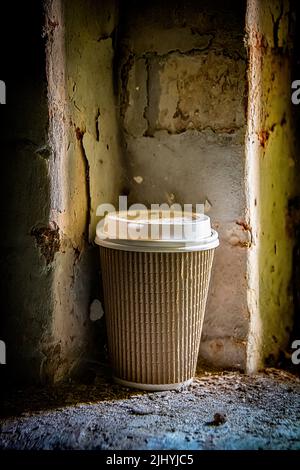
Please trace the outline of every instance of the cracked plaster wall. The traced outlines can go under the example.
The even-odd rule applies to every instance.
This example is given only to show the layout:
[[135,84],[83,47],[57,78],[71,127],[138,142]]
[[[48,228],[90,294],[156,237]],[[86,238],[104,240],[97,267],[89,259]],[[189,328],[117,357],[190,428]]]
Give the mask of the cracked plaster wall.
[[131,2],[121,9],[119,40],[120,111],[126,145],[125,152],[130,189],[129,202],[156,203],[205,203],[215,227],[219,231],[221,245],[216,254],[200,350],[201,358],[216,366],[244,368],[246,363],[246,344],[249,322],[247,306],[246,262],[247,248],[251,243],[250,227],[245,219],[245,186],[244,177],[246,117],[246,74],[247,60],[244,45],[245,2],[232,2],[224,8],[223,2],[152,2],[149,6]]
[[122,166],[113,79],[114,31],[117,19],[117,12],[114,2],[108,1],[103,2],[83,1],[63,2],[55,0],[48,3],[46,25],[48,38],[47,47],[47,65],[50,118],[50,140],[52,152],[50,165],[51,185],[51,219],[59,229],[60,246],[54,260],[54,280],[53,285],[54,305],[51,352],[49,356],[49,368],[53,369],[55,381],[64,376],[76,363],[92,354],[97,340],[97,350],[102,350],[101,337],[94,337],[96,329],[90,325],[89,310],[92,299],[100,297],[99,250],[94,244],[97,206],[102,202],[115,203],[122,189]]

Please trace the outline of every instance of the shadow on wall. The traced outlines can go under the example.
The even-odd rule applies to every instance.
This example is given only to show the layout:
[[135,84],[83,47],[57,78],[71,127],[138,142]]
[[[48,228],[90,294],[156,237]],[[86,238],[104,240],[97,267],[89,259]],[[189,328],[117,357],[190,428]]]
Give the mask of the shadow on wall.
[[[2,165],[1,174],[1,213],[3,225],[1,240],[1,339],[5,341],[7,350],[7,365],[1,368],[1,374],[11,377],[15,380],[39,380],[40,365],[43,355],[40,346],[42,332],[49,331],[53,306],[51,296],[52,274],[39,250],[32,232],[42,227],[49,231],[50,190],[48,168],[49,149],[47,145],[47,130],[48,118],[44,44],[41,38],[43,19],[41,2],[33,1],[18,5],[17,15],[14,5],[3,4],[1,15],[6,24],[15,27],[1,28],[1,73],[6,85],[6,104],[0,107],[0,125]],[[16,30],[19,38],[16,42]]]

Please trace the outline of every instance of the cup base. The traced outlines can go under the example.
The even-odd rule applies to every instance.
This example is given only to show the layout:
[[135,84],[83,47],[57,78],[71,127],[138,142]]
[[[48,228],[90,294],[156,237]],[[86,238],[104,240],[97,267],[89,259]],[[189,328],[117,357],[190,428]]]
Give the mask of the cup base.
[[121,379],[117,377],[113,377],[113,378],[116,383],[125,387],[133,388],[148,391],[160,391],[177,390],[183,388],[183,389],[187,387],[193,382],[193,378],[187,380],[183,382],[170,384],[145,384],[128,381]]

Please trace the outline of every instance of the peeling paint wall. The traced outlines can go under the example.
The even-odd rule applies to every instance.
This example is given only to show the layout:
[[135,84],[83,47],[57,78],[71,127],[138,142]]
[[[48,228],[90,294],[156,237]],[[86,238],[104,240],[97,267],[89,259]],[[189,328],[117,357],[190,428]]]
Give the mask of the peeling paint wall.
[[[73,365],[92,351],[94,344],[94,338],[89,317],[90,303],[100,295],[99,250],[94,245],[97,206],[103,202],[115,202],[122,189],[122,162],[119,143],[119,135],[113,82],[114,34],[117,18],[117,12],[114,2],[108,1],[99,3],[91,1],[62,2],[55,0],[48,3],[46,27],[48,37],[47,62],[50,117],[50,139],[52,152],[50,168],[51,182],[51,219],[59,231],[60,245],[54,261],[55,269],[53,286],[54,304],[52,331],[52,342],[49,346],[49,361],[45,366],[46,374],[54,373],[54,380],[61,378]],[[103,345],[98,344],[96,348],[100,351]]]
[[293,30],[293,18],[289,1],[248,0],[247,27],[250,66],[249,71],[249,103],[247,147],[247,169],[249,217],[252,228],[253,244],[248,256],[248,277],[249,281],[248,300],[250,315],[250,328],[248,348],[247,366],[249,371],[254,371],[266,363],[274,365],[280,353],[289,347],[289,340],[293,324],[293,251],[295,239],[294,223],[290,209],[299,191],[296,180],[299,175],[299,152],[296,147],[291,101],[292,65],[293,44],[291,34]]
[[145,6],[135,1],[126,3],[121,9],[119,34],[120,113],[126,145],[125,151],[130,191],[129,202],[154,203],[204,203],[220,236],[221,245],[216,254],[200,352],[201,358],[216,366],[244,368],[246,361],[246,344],[249,320],[246,298],[246,251],[251,242],[251,230],[245,217],[244,148],[246,126],[245,106],[246,102],[246,74],[247,60],[244,45],[245,2],[230,2],[225,8],[223,2],[153,2]]

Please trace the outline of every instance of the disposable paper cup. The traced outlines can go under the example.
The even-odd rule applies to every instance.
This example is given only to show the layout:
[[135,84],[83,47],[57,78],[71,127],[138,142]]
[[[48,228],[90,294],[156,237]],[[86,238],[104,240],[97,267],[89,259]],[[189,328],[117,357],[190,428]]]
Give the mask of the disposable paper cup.
[[[108,336],[109,353],[116,381],[126,386],[148,390],[162,390],[175,389],[191,382],[195,373],[214,252],[219,243],[217,233],[210,228],[210,222],[207,216],[196,217],[197,223],[203,227],[193,231],[198,238],[186,239],[164,239],[162,229],[158,240],[152,240],[146,237],[138,240],[118,239],[111,239],[107,237],[109,217],[124,218],[124,213],[115,213],[107,216],[103,224],[98,228],[96,241],[100,246],[105,308]],[[176,221],[178,225],[188,222],[178,216]],[[165,221],[156,221],[160,231]],[[130,224],[132,220],[130,212],[126,224]]]

